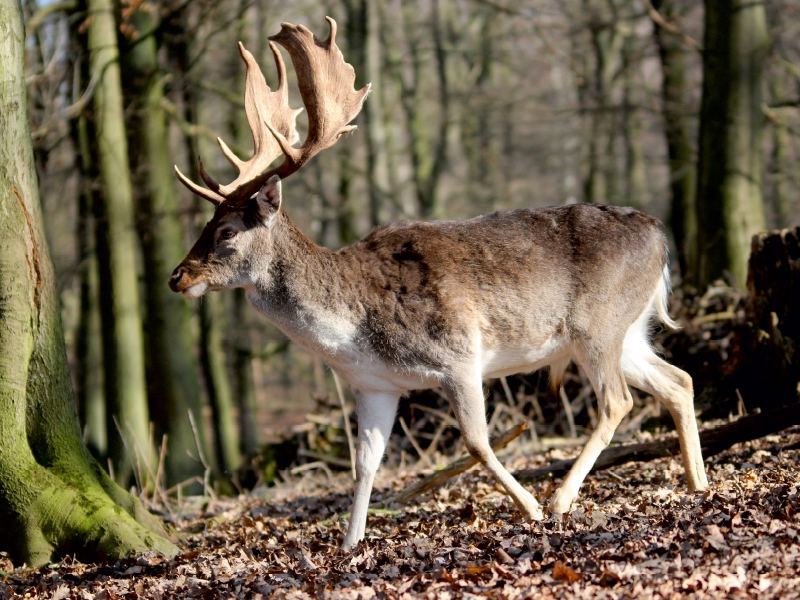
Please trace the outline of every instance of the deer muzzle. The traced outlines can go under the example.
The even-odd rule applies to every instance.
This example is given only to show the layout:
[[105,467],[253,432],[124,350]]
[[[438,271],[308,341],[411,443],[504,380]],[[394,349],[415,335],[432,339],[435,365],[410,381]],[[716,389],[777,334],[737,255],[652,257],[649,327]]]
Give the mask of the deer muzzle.
[[208,283],[203,279],[192,275],[183,264],[177,267],[173,272],[168,282],[170,288],[173,292],[182,293],[188,298],[196,298],[203,295],[208,289]]

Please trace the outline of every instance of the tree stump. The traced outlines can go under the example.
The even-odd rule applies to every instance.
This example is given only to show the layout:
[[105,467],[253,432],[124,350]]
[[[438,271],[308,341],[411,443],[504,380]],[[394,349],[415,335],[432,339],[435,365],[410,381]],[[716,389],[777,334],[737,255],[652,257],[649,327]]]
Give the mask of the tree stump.
[[749,296],[746,305],[746,324],[742,333],[738,367],[734,382],[747,409],[759,408],[769,410],[798,401],[798,383],[800,379],[800,357],[797,350],[800,343],[800,227],[762,233],[753,237],[747,280]]

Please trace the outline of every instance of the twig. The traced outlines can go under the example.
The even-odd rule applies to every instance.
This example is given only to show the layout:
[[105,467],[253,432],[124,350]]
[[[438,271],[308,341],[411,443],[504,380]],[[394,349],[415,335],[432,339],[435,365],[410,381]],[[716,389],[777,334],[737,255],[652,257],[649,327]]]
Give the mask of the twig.
[[[199,125],[186,121],[180,117],[178,109],[176,105],[165,97],[161,99],[160,106],[170,118],[186,136],[193,137],[204,137],[208,139],[216,141],[219,139],[216,134],[205,126]],[[249,156],[253,152],[235,144],[228,144],[229,148],[236,154],[240,156]]]
[[56,12],[74,10],[77,6],[77,0],[67,0],[62,2],[56,2],[49,4],[37,9],[34,13],[28,20],[26,24],[26,36],[30,36],[34,34],[45,18]]
[[695,326],[716,321],[733,320],[736,316],[735,312],[731,309],[725,311],[698,316],[691,320],[691,324]]
[[668,32],[678,37],[692,49],[699,53],[703,52],[702,45],[694,39],[680,30],[677,26],[669,22],[654,8],[649,0],[643,0],[646,9],[651,19],[654,23]]
[[562,386],[559,390],[559,395],[566,415],[570,437],[576,437],[577,435],[573,412],[571,404],[568,399],[564,390]]
[[545,421],[542,408],[538,400],[538,396],[535,390],[530,399],[532,405],[536,416],[536,421],[540,423],[545,423]]
[[[800,423],[800,402],[785,407],[755,415],[744,416],[731,423],[700,432],[700,440],[704,457],[713,456],[729,448],[734,444],[752,440],[771,434]],[[608,448],[602,452],[592,468],[592,472],[631,462],[644,462],[657,458],[675,456],[680,452],[678,438],[671,438],[665,440],[620,446]],[[551,476],[561,476],[566,474],[574,463],[575,459],[557,461],[536,469],[518,471],[514,473],[515,478],[522,483],[536,482]]]
[[217,499],[214,492],[210,485],[210,480],[211,468],[204,455],[194,417],[191,409],[187,409],[188,414],[198,453],[199,459],[205,470],[203,480],[204,491],[215,503]]
[[136,483],[137,488],[141,491],[142,490],[140,476],[135,466],[135,463],[129,446],[116,415],[113,415],[112,418],[116,428],[122,440],[124,448],[132,469]]
[[[369,507],[367,511],[368,515],[393,516],[397,516],[401,511],[375,507]],[[337,515],[319,522],[318,525],[323,527],[328,526],[339,520],[345,519],[349,519],[351,515],[350,510],[340,515]]]
[[[389,506],[397,504],[402,505],[407,504],[419,496],[440,486],[450,479],[462,473],[478,463],[477,459],[469,455],[460,458],[441,469],[419,481],[392,497],[376,504]],[[527,423],[521,423],[492,441],[491,446],[495,451],[505,446],[528,429]]]
[[[430,458],[431,453],[435,451],[442,434],[447,427],[448,423],[446,419],[442,419],[439,426],[437,428],[431,441],[429,445],[425,451],[426,459]],[[433,461],[429,461],[429,463]]]
[[501,404],[497,406],[500,408],[510,416],[520,421],[528,424],[528,427],[531,434],[532,441],[535,445],[539,445],[539,439],[536,431],[534,422],[517,407],[509,407]]
[[80,116],[87,105],[92,98],[97,85],[100,79],[100,71],[94,73],[86,89],[80,98],[75,102],[61,111],[35,130],[31,132],[32,139],[39,139],[47,135],[58,123],[71,120]]
[[309,458],[315,459],[319,461],[323,461],[331,465],[342,468],[349,469],[351,468],[351,462],[348,460],[344,460],[333,456],[327,455],[302,448],[298,450],[298,455]]
[[348,410],[346,406],[344,395],[340,381],[335,371],[332,371],[335,385],[342,409],[343,413],[344,424],[345,432],[347,437],[352,475],[353,479],[356,480],[355,450]]
[[303,472],[314,469],[321,469],[326,475],[328,482],[329,482],[333,479],[333,475],[330,469],[327,465],[325,461],[319,460],[314,462],[308,463],[291,469],[291,474],[296,475]]
[[204,529],[206,531],[211,528],[220,526],[237,521],[241,518],[245,511],[245,507],[240,505],[219,514],[209,520]]
[[516,403],[512,394],[509,387],[506,377],[500,377],[500,381],[506,397],[508,403],[511,408],[515,407]]
[[156,492],[160,495],[165,508],[173,519],[175,515],[169,504],[167,495],[163,486],[163,473],[165,465],[167,450],[168,435],[164,434],[162,437],[162,443],[159,454],[159,459],[155,476],[155,486]]
[[235,106],[241,108],[245,108],[244,100],[238,95],[223,88],[221,88],[217,85],[212,85],[199,80],[196,85],[204,91],[208,91],[217,95],[224,99]]
[[421,460],[424,460],[429,466],[433,466],[429,458],[419,445],[416,439],[406,423],[404,418],[400,415],[399,420],[400,424],[405,434],[411,443]]
[[409,406],[434,415],[438,416],[444,420],[447,424],[454,427],[458,427],[458,423],[450,414],[434,408],[421,405],[416,403],[409,404]]

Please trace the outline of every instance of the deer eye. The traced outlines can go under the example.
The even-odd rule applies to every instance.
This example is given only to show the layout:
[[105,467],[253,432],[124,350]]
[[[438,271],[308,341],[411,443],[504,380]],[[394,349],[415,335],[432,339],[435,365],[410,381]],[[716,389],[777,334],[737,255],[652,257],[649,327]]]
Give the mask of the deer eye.
[[219,234],[219,240],[222,241],[230,240],[231,239],[237,235],[237,232],[233,230],[225,230]]

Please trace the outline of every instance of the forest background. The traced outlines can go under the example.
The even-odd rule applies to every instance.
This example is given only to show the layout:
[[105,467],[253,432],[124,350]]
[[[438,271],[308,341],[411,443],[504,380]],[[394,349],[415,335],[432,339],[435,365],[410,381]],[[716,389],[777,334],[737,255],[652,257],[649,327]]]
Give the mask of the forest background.
[[[374,88],[356,122],[360,129],[320,156],[285,189],[285,209],[312,239],[333,249],[355,242],[377,225],[404,218],[468,218],[495,210],[585,202],[634,206],[662,219],[671,240],[674,278],[687,295],[704,293],[711,284],[743,290],[751,237],[762,230],[796,225],[800,216],[800,1],[780,0],[730,9],[736,2],[673,0],[571,0],[567,2],[499,0],[349,0],[322,2],[264,0],[90,1],[68,0],[49,3],[24,2],[27,98],[44,227],[51,254],[83,434],[90,451],[122,486],[139,483],[146,464],[162,464],[163,489],[197,490],[202,483],[229,491],[244,483],[243,458],[307,425],[306,415],[338,404],[337,383],[321,362],[293,344],[248,306],[240,289],[189,302],[169,290],[165,282],[210,215],[210,206],[181,187],[172,173],[173,163],[198,182],[197,155],[216,179],[233,179],[235,171],[215,146],[218,135],[241,157],[253,148],[243,106],[244,66],[235,47],[239,40],[256,56],[271,87],[277,82],[267,39],[285,21],[304,24],[324,39],[326,14],[339,21],[338,44],[357,74],[356,88],[370,81]],[[290,105],[301,105],[290,70]],[[565,433],[575,433],[575,423],[564,421]]]

